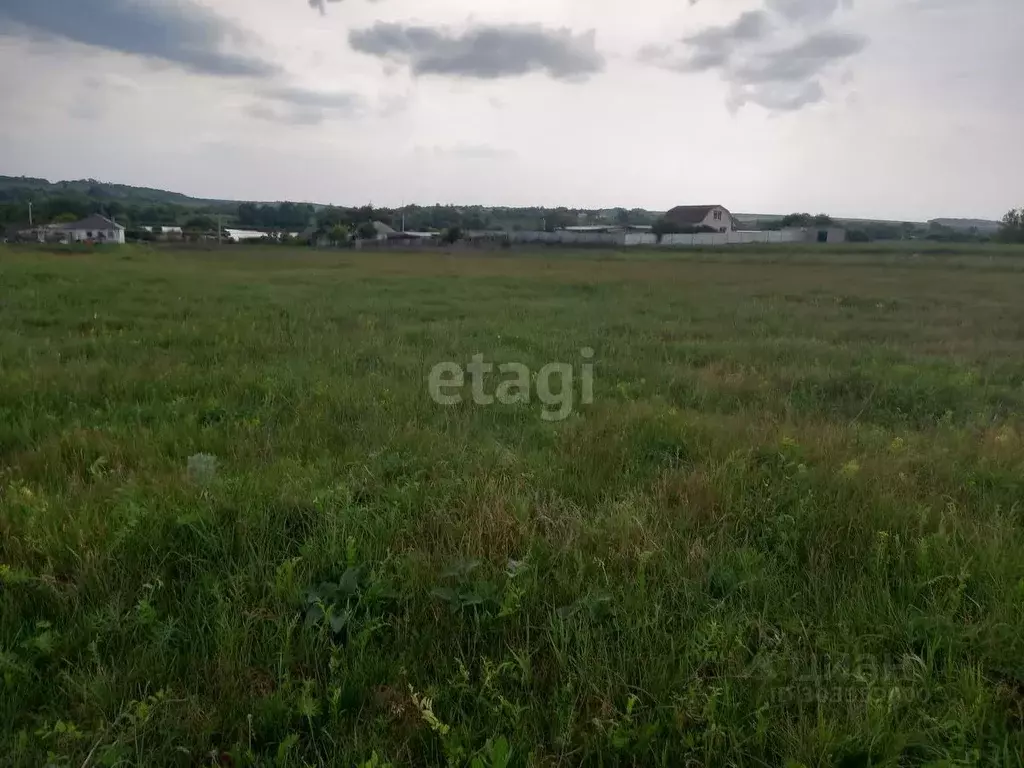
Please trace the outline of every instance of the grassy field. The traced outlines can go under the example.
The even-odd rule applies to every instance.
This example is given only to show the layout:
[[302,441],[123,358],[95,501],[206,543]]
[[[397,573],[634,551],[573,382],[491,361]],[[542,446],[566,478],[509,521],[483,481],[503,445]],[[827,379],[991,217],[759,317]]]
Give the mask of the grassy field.
[[[676,254],[540,251],[485,254],[317,252],[239,248],[208,252],[124,248],[89,252],[0,249],[0,764],[17,766],[384,765],[949,766],[1022,764],[1024,723],[1024,252],[938,253],[832,250]],[[522,362],[534,371],[554,361],[580,368],[585,347],[594,349],[594,401],[560,422],[541,419],[542,404],[440,407],[428,395],[427,373],[438,362]]]

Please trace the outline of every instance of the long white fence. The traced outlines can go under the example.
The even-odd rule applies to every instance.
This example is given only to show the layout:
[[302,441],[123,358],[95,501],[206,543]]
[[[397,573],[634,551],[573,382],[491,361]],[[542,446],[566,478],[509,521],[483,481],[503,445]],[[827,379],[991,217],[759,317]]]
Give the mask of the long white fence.
[[577,232],[560,230],[555,232],[533,231],[515,231],[507,234],[510,243],[535,244],[674,247],[717,246],[733,244],[782,243],[803,242],[806,238],[806,233],[800,230],[764,231],[736,231],[729,233],[665,234],[659,239],[656,234],[642,232],[614,233]]

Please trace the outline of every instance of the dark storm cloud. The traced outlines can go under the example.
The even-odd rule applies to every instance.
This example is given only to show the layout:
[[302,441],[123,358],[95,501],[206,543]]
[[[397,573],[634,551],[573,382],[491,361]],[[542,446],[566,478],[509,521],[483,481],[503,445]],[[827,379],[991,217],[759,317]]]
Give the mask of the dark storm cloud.
[[350,32],[348,41],[355,50],[368,54],[405,63],[415,75],[435,75],[481,79],[494,79],[542,72],[553,78],[563,80],[582,80],[605,69],[605,58],[596,50],[594,31],[577,35],[566,29],[548,29],[536,24],[499,26],[487,25],[474,26],[462,32],[440,27],[418,26],[381,22],[369,28]]
[[87,45],[172,63],[194,72],[205,74],[235,76],[270,76],[279,70],[274,65],[258,58],[225,50],[225,45],[238,47],[250,42],[248,34],[227,20],[191,0],[162,0],[152,3],[122,0],[0,0],[0,35],[33,37],[39,39],[64,39]]

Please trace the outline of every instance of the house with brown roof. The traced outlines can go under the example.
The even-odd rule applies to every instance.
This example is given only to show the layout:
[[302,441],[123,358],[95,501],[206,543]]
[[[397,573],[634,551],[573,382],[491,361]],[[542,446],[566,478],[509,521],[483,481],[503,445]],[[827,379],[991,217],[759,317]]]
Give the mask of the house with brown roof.
[[696,206],[678,206],[665,213],[663,220],[681,229],[706,227],[716,232],[725,233],[730,233],[738,228],[730,212],[721,205],[698,205]]

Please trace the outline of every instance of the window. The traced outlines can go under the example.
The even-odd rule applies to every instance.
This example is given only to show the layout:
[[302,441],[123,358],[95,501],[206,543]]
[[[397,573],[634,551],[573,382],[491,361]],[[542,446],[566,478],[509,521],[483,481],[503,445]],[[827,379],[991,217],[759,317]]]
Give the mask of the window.
[[722,212],[720,211],[715,211],[714,214],[714,220],[721,220],[722,218]]
[[93,233],[91,231],[87,231],[86,233],[86,237],[88,238],[92,238],[93,237]]

